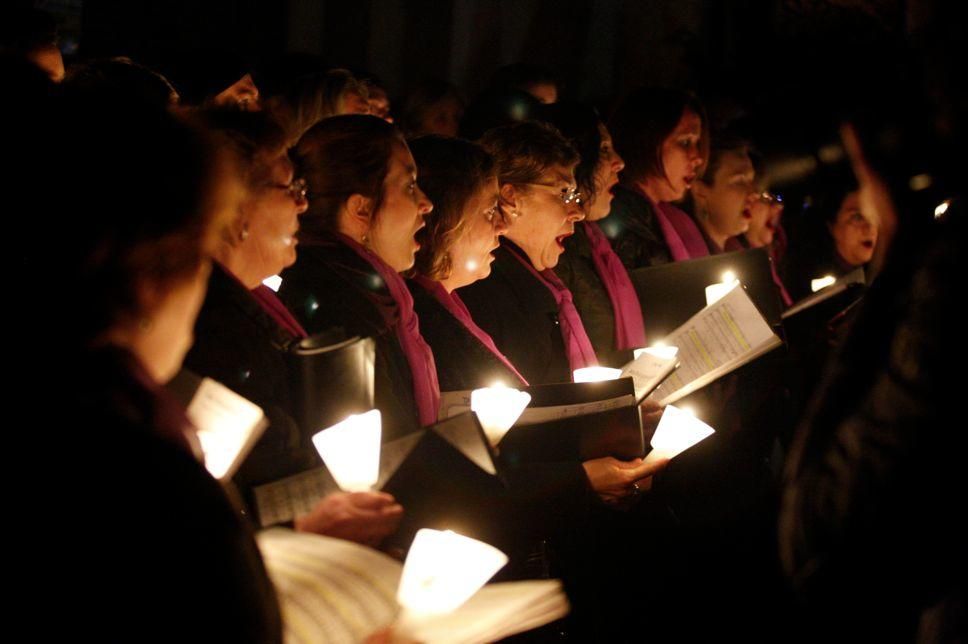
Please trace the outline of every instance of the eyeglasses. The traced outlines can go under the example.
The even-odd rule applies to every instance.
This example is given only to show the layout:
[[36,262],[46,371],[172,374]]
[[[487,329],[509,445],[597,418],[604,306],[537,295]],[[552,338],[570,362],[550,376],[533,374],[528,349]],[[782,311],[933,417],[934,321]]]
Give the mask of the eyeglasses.
[[762,202],[768,205],[783,205],[783,200],[782,196],[778,194],[774,194],[767,191],[764,191],[758,195],[758,199]]
[[573,203],[578,204],[582,204],[582,195],[578,188],[561,188],[556,185],[551,185],[539,183],[526,183],[525,185],[536,187],[540,187],[551,190],[556,192],[563,204],[568,205]]
[[276,188],[283,190],[294,200],[298,202],[304,201],[307,199],[308,189],[307,181],[303,178],[297,178],[288,184],[271,184]]

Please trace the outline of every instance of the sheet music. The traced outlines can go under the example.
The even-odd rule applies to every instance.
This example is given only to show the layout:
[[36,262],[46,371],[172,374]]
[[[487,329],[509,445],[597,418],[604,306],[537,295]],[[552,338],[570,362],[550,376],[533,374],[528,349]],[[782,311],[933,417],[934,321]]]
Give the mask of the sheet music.
[[198,429],[197,436],[205,457],[205,466],[214,477],[225,480],[231,478],[267,425],[262,409],[223,385],[209,378],[204,378],[187,408],[187,416]]
[[318,468],[254,488],[255,501],[260,524],[264,527],[280,524],[292,520],[297,516],[308,513],[324,495],[334,490],[324,468]]

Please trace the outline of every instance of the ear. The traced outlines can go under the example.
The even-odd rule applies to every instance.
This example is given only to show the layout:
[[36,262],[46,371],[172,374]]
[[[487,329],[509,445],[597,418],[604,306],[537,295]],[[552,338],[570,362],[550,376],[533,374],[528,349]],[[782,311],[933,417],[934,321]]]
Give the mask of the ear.
[[507,183],[500,186],[500,204],[513,210],[517,208],[518,206],[517,202],[518,194],[513,184]]
[[357,193],[353,193],[345,202],[339,217],[339,231],[355,240],[360,241],[369,230],[372,222],[372,212],[373,200]]

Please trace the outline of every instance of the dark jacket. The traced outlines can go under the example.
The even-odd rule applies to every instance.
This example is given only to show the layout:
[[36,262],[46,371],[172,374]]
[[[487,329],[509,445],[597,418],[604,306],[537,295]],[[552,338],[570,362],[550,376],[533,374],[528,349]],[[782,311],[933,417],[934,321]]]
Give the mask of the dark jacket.
[[415,309],[419,318],[421,334],[433,351],[441,391],[463,391],[489,386],[498,380],[509,386],[516,386],[519,378],[484,345],[430,293],[418,283],[408,280],[407,284],[413,296]]
[[249,527],[218,484],[195,458],[180,432],[184,411],[136,375],[140,368],[131,355],[117,350],[103,350],[79,360],[82,375],[61,391],[67,403],[53,414],[63,416],[62,430],[52,473],[69,493],[72,502],[59,504],[57,534],[63,537],[64,526],[69,526],[71,548],[50,547],[43,560],[57,569],[59,592],[70,598],[57,613],[75,636],[86,633],[99,640],[281,642],[281,620],[276,598]]
[[312,334],[334,327],[341,327],[350,336],[373,337],[376,346],[374,395],[376,407],[382,412],[383,440],[393,440],[419,428],[411,370],[396,336],[395,325],[398,314],[396,305],[381,277],[373,267],[343,243],[334,238],[301,243],[297,262],[282,274],[283,282],[279,292],[280,298],[308,332]]
[[532,385],[571,381],[571,374],[564,343],[558,324],[558,307],[552,292],[510,253],[509,247],[522,256],[527,257],[509,239],[502,238],[500,247],[493,252],[495,259],[491,266],[491,276],[457,290],[477,324],[492,337],[497,347]]
[[861,312],[797,434],[788,465],[780,534],[786,568],[811,610],[811,622],[825,629],[873,641],[938,641],[964,641],[966,634],[966,582],[968,578],[968,536],[963,519],[968,482],[963,461],[968,447],[964,429],[963,380],[950,370],[966,363],[962,323],[952,308],[963,296],[968,273],[965,251],[968,239],[964,209],[951,210],[926,252],[898,247],[912,238],[898,234],[888,265],[868,291]]
[[613,306],[605,285],[598,273],[592,256],[592,252],[584,227],[579,225],[575,229],[575,234],[565,239],[566,252],[562,254],[554,271],[572,293],[577,308],[600,363],[605,366],[620,368],[634,357],[631,350],[621,350],[616,347],[615,336],[615,316]]
[[620,185],[615,187],[613,199],[609,215],[598,222],[599,226],[626,268],[630,270],[669,263],[673,260],[652,207],[647,198],[635,191]]
[[285,355],[288,348],[295,340],[269,316],[246,288],[219,265],[214,265],[206,297],[195,326],[195,342],[184,362],[186,368],[199,375],[212,378],[261,407],[267,415],[269,427],[240,468],[234,480],[246,494],[252,486],[273,481],[320,465],[320,460],[307,435],[303,435],[293,417],[293,401]]

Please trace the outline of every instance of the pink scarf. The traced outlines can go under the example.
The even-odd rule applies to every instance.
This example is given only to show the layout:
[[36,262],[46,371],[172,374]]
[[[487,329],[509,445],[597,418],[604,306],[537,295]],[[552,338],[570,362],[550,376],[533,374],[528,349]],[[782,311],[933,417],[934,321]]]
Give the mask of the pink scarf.
[[299,339],[306,338],[308,334],[294,317],[279,299],[275,292],[264,284],[260,284],[259,286],[251,290],[253,297],[259,302],[263,309],[278,325],[284,329],[293,337]]
[[596,223],[587,221],[582,224],[591,247],[592,257],[596,271],[604,284],[612,304],[615,321],[615,340],[617,348],[623,350],[646,347],[646,340],[641,305],[627,272],[605,236]]
[[468,310],[456,292],[448,293],[441,283],[418,274],[413,280],[426,290],[497,358],[512,372],[519,378],[520,384],[527,386],[528,382],[518,371],[505,355],[499,351],[490,335],[478,326],[473,320]]
[[386,285],[399,310],[399,318],[395,326],[396,335],[409,365],[412,376],[414,393],[420,424],[425,427],[436,422],[440,403],[440,393],[435,363],[432,351],[420,334],[418,319],[413,306],[413,299],[402,277],[375,254],[345,235],[337,233],[336,236],[376,270]]
[[533,266],[528,259],[519,255],[516,251],[506,246],[508,251],[542,283],[549,289],[554,297],[558,307],[558,320],[571,371],[590,366],[598,365],[597,357],[577,310],[574,305],[572,293],[561,281],[552,269],[545,269],[539,273]]
[[672,204],[663,202],[658,204],[653,204],[655,213],[674,261],[681,261],[708,256],[709,251],[701,232],[688,214]]

